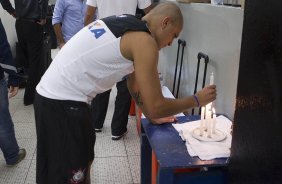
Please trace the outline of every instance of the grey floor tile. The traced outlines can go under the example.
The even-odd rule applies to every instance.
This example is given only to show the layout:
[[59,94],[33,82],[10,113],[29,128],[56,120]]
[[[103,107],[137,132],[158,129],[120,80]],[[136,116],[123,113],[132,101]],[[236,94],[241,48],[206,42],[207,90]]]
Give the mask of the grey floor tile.
[[139,136],[137,132],[136,122],[132,116],[129,120],[129,122],[127,128],[128,128],[128,132],[127,136],[124,137],[124,139],[126,150],[128,156],[136,156],[140,155],[140,140]]
[[140,183],[140,156],[128,156],[129,163],[131,174],[132,174],[133,182],[137,184],[138,183]]
[[8,167],[6,166],[4,161],[0,161],[0,183],[3,184],[24,184],[26,177],[30,167],[31,161],[32,160],[24,160],[17,165],[13,167]]
[[32,160],[31,163],[30,168],[25,181],[25,184],[35,184],[36,182],[36,160]]
[[110,96],[108,108],[106,117],[105,120],[106,118],[105,124],[110,126],[111,122],[112,122],[112,118],[114,113],[115,102],[117,90],[115,86],[114,86],[111,91]]
[[23,88],[21,89],[19,89],[17,95],[12,98],[13,99],[20,99],[23,104],[23,100],[25,89]]
[[92,183],[99,184],[111,184],[129,184],[133,183],[133,182],[130,171],[129,164],[127,157],[109,157],[107,158],[95,158],[92,166],[91,175]]
[[138,137],[139,136],[137,130],[137,126],[135,116],[129,116],[129,118],[127,128],[129,132],[129,134],[133,134],[131,135],[136,136]]
[[106,119],[104,125],[102,129],[102,132],[100,132],[96,133],[96,136],[99,137],[106,137],[110,138],[111,134],[111,126],[109,122],[110,121]]
[[[35,123],[34,113],[33,108],[32,106],[28,106],[27,108],[26,106],[26,109],[20,108],[18,108],[16,112],[13,114],[12,118],[14,123]],[[27,109],[28,108],[29,108],[32,107],[32,109]]]
[[35,123],[16,123],[14,124],[17,141],[19,139],[25,139],[23,138],[30,139],[36,139],[36,134]]
[[109,107],[107,113],[107,114],[105,118],[104,127],[106,125],[110,127],[111,125],[114,112],[114,111],[113,107]]
[[125,138],[124,136],[124,141],[126,149],[127,155],[130,156],[139,156],[140,154],[140,141],[139,137],[130,135],[129,133]]
[[23,103],[20,103],[19,106],[19,110],[25,110],[33,112],[34,110],[34,106],[32,105],[25,106]]
[[124,142],[122,139],[117,141],[113,141],[111,138],[111,135],[105,136],[101,136],[100,138],[99,134],[96,138],[95,149],[94,147],[95,153],[95,157],[105,157],[122,156],[127,156],[126,153]]
[[17,99],[19,98],[15,99],[11,98],[13,99],[9,100],[9,110],[12,117],[13,115],[19,107],[20,105],[21,102],[22,104],[22,99]]

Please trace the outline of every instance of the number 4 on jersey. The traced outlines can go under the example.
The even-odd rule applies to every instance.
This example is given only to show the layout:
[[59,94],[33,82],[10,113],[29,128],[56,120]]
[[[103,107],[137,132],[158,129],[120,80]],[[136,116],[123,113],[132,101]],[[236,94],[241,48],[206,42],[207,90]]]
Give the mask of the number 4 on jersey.
[[94,33],[96,39],[97,39],[106,32],[105,29],[92,29],[94,30],[89,30],[93,33]]

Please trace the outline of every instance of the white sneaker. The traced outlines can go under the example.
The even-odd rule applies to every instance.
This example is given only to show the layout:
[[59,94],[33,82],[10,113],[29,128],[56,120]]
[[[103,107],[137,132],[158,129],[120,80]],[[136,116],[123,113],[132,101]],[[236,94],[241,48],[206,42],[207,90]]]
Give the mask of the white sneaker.
[[102,132],[102,128],[100,129],[95,128],[95,132]]
[[127,131],[121,135],[117,136],[113,136],[112,134],[112,140],[119,140],[120,139],[128,133],[128,131]]

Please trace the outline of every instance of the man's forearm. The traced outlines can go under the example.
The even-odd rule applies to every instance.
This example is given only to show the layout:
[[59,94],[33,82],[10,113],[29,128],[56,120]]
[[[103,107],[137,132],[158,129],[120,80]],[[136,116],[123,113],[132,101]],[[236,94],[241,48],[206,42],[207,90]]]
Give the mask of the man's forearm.
[[84,26],[86,26],[92,22],[94,21],[94,17],[96,12],[96,7],[93,7],[88,5],[87,8],[87,9],[84,21]]
[[151,5],[144,9],[143,10],[146,15],[152,8],[153,8],[152,3]]
[[57,39],[59,43],[60,44],[64,44],[65,42],[65,40],[64,40],[62,32],[60,23],[58,23],[54,25],[54,29]]
[[92,18],[91,20],[91,16],[87,14],[86,14],[84,22],[84,26],[86,26],[92,22],[93,22],[94,19]]

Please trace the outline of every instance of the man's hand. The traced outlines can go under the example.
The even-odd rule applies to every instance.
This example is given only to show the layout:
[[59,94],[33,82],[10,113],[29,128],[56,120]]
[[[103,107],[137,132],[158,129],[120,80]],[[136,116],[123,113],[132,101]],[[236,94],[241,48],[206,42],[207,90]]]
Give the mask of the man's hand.
[[36,22],[42,26],[46,24],[46,19],[41,19],[38,21]]
[[59,43],[59,49],[61,49],[65,44],[66,43],[63,42]]
[[199,101],[199,105],[202,106],[207,104],[215,100],[216,98],[216,87],[215,85],[212,85],[208,86],[204,88],[200,91],[195,94],[197,97]]
[[178,121],[176,120],[178,119],[174,116],[170,116],[168,117],[153,119],[149,120],[154,124],[159,124],[170,123]]
[[15,96],[16,95],[17,95],[19,87],[10,86],[9,91],[9,98],[11,98]]
[[10,14],[15,18],[16,18],[16,12],[15,11]]

